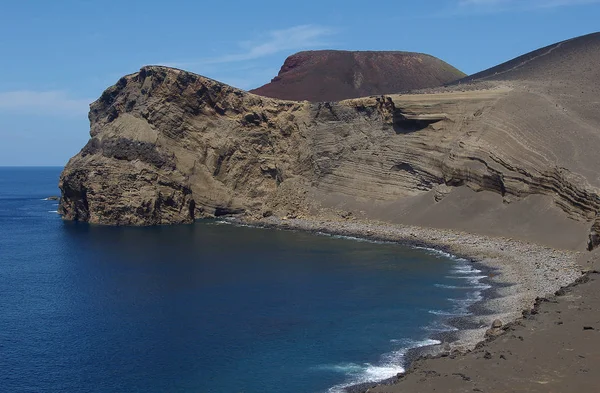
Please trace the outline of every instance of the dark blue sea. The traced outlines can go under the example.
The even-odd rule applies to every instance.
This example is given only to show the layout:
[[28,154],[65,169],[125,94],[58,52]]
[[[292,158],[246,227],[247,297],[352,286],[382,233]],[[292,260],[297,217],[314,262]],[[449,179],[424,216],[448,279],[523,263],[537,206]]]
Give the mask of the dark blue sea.
[[481,273],[466,261],[430,250],[287,231],[241,227],[217,221],[199,222],[193,225],[145,228],[102,227],[62,221],[56,212],[58,203],[44,198],[59,194],[57,183],[61,168],[0,168],[0,392],[107,392],[296,393],[337,392],[347,385],[390,377],[403,370],[407,349],[440,342],[432,339],[436,333],[455,329],[445,323],[449,317],[468,314],[468,307],[482,296]]

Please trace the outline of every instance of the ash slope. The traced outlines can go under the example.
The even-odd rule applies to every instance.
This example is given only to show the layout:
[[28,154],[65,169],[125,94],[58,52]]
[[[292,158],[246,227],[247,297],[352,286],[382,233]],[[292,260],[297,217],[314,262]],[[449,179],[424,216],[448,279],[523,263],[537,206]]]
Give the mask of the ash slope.
[[200,217],[239,213],[255,216],[357,217],[399,223],[463,230],[488,235],[508,236],[562,248],[580,249],[586,245],[590,228],[600,206],[600,155],[600,69],[594,66],[600,59],[600,34],[570,40],[527,63],[530,74],[520,75],[523,67],[504,72],[502,80],[475,81],[428,93],[359,98],[335,103],[292,102],[257,96],[184,71],[151,65],[121,79],[90,106],[91,140],[66,166],[60,181],[62,193],[60,211],[65,219],[112,225],[142,225],[188,223]]
[[320,50],[300,52],[289,57],[285,61],[278,75],[269,83],[251,91],[257,95],[288,100],[305,100],[314,102],[331,101],[362,97],[377,94],[388,94],[417,89],[439,86],[463,78],[465,74],[443,61],[432,56],[418,53],[386,51],[354,51]]
[[556,43],[523,55],[491,68],[464,78],[454,83],[461,83],[486,80],[536,80],[549,82],[555,79],[562,81],[568,80],[577,84],[587,83],[597,75],[598,48],[600,37],[600,32],[597,32]]

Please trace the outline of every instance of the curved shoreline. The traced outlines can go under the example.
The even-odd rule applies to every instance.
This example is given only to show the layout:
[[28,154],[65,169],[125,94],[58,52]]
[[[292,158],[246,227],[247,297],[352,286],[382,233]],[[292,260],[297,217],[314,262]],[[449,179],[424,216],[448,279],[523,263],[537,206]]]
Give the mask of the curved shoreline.
[[[493,299],[500,297],[496,290],[500,284],[496,283],[489,283],[489,288],[481,290],[482,299],[472,303],[465,309],[471,313],[465,316],[449,316],[442,320],[442,323],[456,329],[447,331],[433,332],[428,337],[441,343],[420,347],[416,347],[408,349],[404,358],[405,364],[404,363],[405,371],[399,375],[376,382],[368,382],[355,385],[345,388],[345,393],[364,393],[375,384],[379,386],[388,386],[396,383],[408,372],[416,360],[444,356],[455,357],[458,353],[454,351],[464,352],[464,349],[459,350],[455,348],[457,343],[463,338],[463,332],[474,330],[485,329],[473,323],[473,319],[477,317],[490,315],[493,313],[483,306],[486,300]],[[488,284],[490,275],[496,274],[496,270],[481,264],[474,260],[468,260],[468,263],[472,265],[484,275],[488,276],[479,283]],[[457,258],[453,254],[452,258]]]
[[[383,242],[391,242],[414,247],[431,248],[468,261],[484,271],[491,288],[486,290],[482,299],[469,306],[473,315],[450,318],[451,322],[458,324],[459,330],[446,333],[442,344],[430,347],[410,349],[406,356],[407,371],[415,360],[425,356],[454,356],[459,353],[469,352],[486,339],[485,333],[495,319],[499,319],[506,325],[522,317],[523,313],[532,309],[537,299],[551,295],[563,287],[570,285],[582,276],[582,270],[577,261],[581,253],[576,251],[560,250],[508,238],[495,238],[450,230],[417,227],[370,221],[309,219],[305,218],[283,219],[272,216],[262,219],[233,218],[231,222],[260,227],[295,230]],[[347,388],[348,392],[361,392],[375,384],[375,382]],[[397,377],[376,383],[393,383]]]

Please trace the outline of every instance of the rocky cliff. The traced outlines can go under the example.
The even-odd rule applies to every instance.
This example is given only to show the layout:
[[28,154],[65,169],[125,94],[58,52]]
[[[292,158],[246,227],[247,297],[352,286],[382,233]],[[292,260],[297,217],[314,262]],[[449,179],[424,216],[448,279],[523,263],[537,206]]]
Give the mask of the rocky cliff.
[[408,52],[386,51],[354,51],[321,50],[296,53],[286,59],[278,75],[270,83],[250,91],[256,94],[269,97],[290,100],[306,100],[314,102],[335,101],[372,95],[397,93],[405,91],[439,86],[462,78],[466,75],[447,63],[430,55]]
[[[373,96],[332,103],[293,102],[261,97],[185,71],[157,66],[144,67],[137,73],[123,77],[90,106],[91,140],[66,166],[59,182],[62,193],[60,212],[65,219],[112,225],[141,225],[189,223],[198,218],[232,214],[329,217],[362,218],[465,230],[494,235],[514,236],[560,247],[583,248],[590,227],[600,207],[600,154],[599,69],[592,64],[582,64],[580,60],[600,57],[599,35],[586,41],[584,54],[577,40],[568,41],[552,51],[552,69],[543,53],[527,63],[529,68],[540,62],[553,77],[548,80],[516,80],[492,78],[414,94]],[[562,230],[548,232],[548,227]]]

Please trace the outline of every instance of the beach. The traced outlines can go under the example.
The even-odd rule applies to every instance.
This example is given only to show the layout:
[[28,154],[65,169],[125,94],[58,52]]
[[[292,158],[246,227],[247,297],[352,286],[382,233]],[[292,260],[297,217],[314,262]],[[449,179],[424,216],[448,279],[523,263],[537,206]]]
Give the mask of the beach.
[[595,255],[592,269],[574,283],[558,291],[555,295],[538,299],[531,311],[518,320],[503,327],[501,335],[480,344],[472,351],[466,354],[453,354],[429,358],[422,358],[414,362],[408,372],[388,385],[373,386],[365,391],[372,393],[421,392],[577,392],[597,392],[600,381],[598,376],[600,356],[600,318],[597,311],[600,306],[600,274],[597,269],[600,265]]
[[[385,385],[372,389],[375,384],[353,387],[352,392],[365,390],[381,392],[414,391],[461,391],[462,387],[455,389],[445,381],[430,377],[444,375],[453,380],[460,371],[450,372],[461,367],[460,363],[469,361],[479,364],[479,358],[493,356],[487,353],[515,352],[513,346],[527,354],[534,353],[536,348],[523,345],[523,340],[509,337],[525,337],[524,329],[534,335],[548,321],[538,322],[539,309],[545,307],[547,302],[539,299],[550,299],[556,293],[563,294],[565,286],[570,291],[580,288],[572,283],[584,282],[590,287],[589,277],[593,277],[593,261],[586,258],[589,254],[571,250],[561,250],[504,237],[490,237],[450,230],[433,229],[371,221],[349,220],[316,220],[304,218],[283,219],[272,216],[261,219],[246,219],[236,222],[251,225],[303,231],[328,235],[352,237],[374,241],[394,242],[416,247],[430,248],[469,260],[475,266],[481,267],[486,282],[493,284],[481,301],[471,307],[472,315],[452,319],[452,323],[461,328],[444,337],[449,341],[435,346],[415,350],[407,359],[412,360],[405,375],[385,381]],[[468,387],[473,385],[474,377],[460,378]],[[429,369],[443,366],[446,373]],[[488,332],[494,322],[502,325]],[[543,341],[549,346],[549,342],[562,342],[553,336],[553,341]],[[488,386],[483,391],[498,391]],[[423,384],[426,380],[431,386],[426,389]],[[488,366],[481,362],[480,367]],[[545,316],[550,311],[543,311]]]

